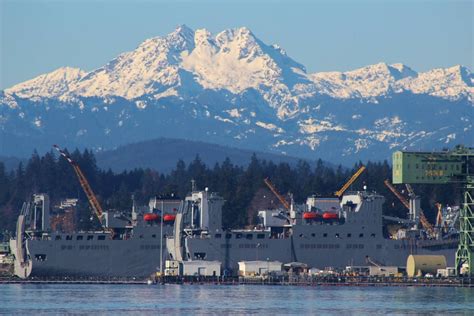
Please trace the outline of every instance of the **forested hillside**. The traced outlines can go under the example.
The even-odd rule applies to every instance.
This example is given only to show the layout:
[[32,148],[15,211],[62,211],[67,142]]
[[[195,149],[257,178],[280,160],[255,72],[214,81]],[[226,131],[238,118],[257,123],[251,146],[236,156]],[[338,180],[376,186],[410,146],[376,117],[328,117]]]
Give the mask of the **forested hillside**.
[[[300,161],[294,168],[287,163],[276,164],[270,161],[260,160],[255,154],[247,167],[236,166],[228,159],[211,166],[205,165],[198,156],[190,163],[186,165],[183,161],[177,161],[175,168],[169,173],[161,173],[148,169],[137,169],[116,173],[109,170],[102,170],[97,167],[94,155],[88,149],[81,152],[76,150],[69,155],[77,161],[105,209],[131,210],[131,196],[134,195],[138,204],[146,204],[151,196],[168,196],[172,194],[182,198],[191,190],[191,179],[196,180],[197,186],[202,189],[206,187],[222,195],[226,200],[223,219],[225,227],[239,227],[253,224],[256,201],[264,196],[271,199],[270,206],[279,206],[262,181],[268,176],[282,194],[292,193],[296,202],[301,203],[310,195],[330,196],[345,183],[361,164],[357,162],[350,171],[340,166],[336,168],[330,167],[319,160],[314,168],[304,161]],[[43,192],[49,194],[53,203],[65,198],[79,197],[78,217],[83,219],[80,229],[88,229],[92,223],[88,220],[91,214],[87,201],[72,169],[65,159],[59,158],[52,151],[41,157],[35,152],[24,166],[21,162],[13,172],[7,172],[4,165],[0,162],[0,231],[13,230],[19,212],[23,202],[30,199],[32,194]],[[366,163],[367,170],[354,185],[352,189],[362,189],[365,184],[370,191],[377,191],[386,197],[384,208],[384,214],[404,217],[407,212],[384,186],[383,181],[391,178],[391,168],[387,161]],[[434,202],[439,202],[451,204],[459,202],[460,197],[459,190],[453,186],[414,186],[415,191],[422,196],[422,207],[432,223],[435,216]]]

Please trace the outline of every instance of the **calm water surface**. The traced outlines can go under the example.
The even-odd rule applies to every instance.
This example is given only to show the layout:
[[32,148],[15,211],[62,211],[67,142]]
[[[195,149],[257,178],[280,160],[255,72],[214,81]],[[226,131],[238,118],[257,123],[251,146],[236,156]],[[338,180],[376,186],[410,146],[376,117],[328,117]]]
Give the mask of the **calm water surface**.
[[274,314],[346,314],[357,315],[380,314],[449,314],[474,315],[474,289],[458,288],[387,288],[267,286],[181,285],[70,285],[2,284],[0,288],[0,314],[14,314],[18,315],[50,313],[57,314],[190,314],[259,314],[263,315]]

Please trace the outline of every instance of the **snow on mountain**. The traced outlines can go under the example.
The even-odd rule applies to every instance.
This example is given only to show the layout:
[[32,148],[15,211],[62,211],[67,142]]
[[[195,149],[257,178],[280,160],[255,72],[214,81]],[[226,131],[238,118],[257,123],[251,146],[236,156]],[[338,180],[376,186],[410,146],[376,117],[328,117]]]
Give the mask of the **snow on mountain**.
[[474,90],[474,75],[465,67],[458,65],[453,67],[445,69],[434,69],[425,73],[421,73],[416,77],[409,77],[400,81],[400,87],[416,94],[428,94],[434,96],[452,100],[456,100],[463,97],[467,97],[469,100],[473,100]]
[[98,97],[117,96],[132,100],[148,94],[160,98],[181,93],[188,94],[190,86],[197,85],[199,90],[226,90],[234,94],[240,94],[249,89],[257,90],[270,106],[279,110],[279,117],[283,118],[294,115],[299,109],[298,105],[301,99],[322,95],[340,99],[359,98],[372,98],[405,91],[427,94],[439,97],[453,99],[472,96],[473,77],[467,68],[460,66],[443,69],[436,69],[423,73],[418,73],[403,64],[388,65],[381,63],[346,72],[326,72],[306,74],[305,67],[288,57],[284,51],[275,45],[270,46],[263,43],[246,27],[226,30],[214,36],[204,28],[194,31],[183,24],[167,36],[151,38],[145,41],[134,50],[120,55],[102,67],[87,73],[81,70],[65,67],[17,85],[4,92],[26,98],[37,97],[55,98],[65,94],[86,97]]
[[326,94],[332,97],[344,99],[353,98],[371,98],[375,97],[386,96],[391,93],[399,93],[407,91],[417,94],[425,94],[446,99],[455,100],[465,97],[471,99],[474,91],[472,80],[473,76],[466,67],[456,66],[445,69],[436,69],[423,73],[418,73],[403,64],[398,64],[388,65],[384,63],[379,63],[348,72],[335,72],[317,73],[310,75],[317,89],[317,93]]
[[341,73],[341,72],[316,73],[311,76],[317,88],[319,93],[328,95],[335,98],[366,98],[377,97],[386,95],[392,91],[398,78],[416,76],[416,72],[401,64],[397,64],[393,66],[388,65],[384,63],[375,64],[375,65],[368,66],[355,70]]
[[44,74],[37,77],[14,86],[11,88],[5,90],[6,94],[14,94],[23,98],[46,97],[52,98],[53,97],[59,97],[69,92],[80,79],[85,76],[86,72],[78,68],[62,67],[50,73]]
[[128,99],[132,99],[147,94],[161,93],[169,87],[180,85],[180,69],[179,65],[182,53],[193,49],[194,45],[193,40],[194,32],[185,26],[181,26],[165,37],[158,37],[147,40],[141,44],[138,48],[133,51],[122,54],[104,66],[87,74],[76,86],[71,89],[70,93],[82,96],[94,96],[98,97],[111,96],[119,96]]
[[310,157],[317,153],[324,158],[339,161],[352,159],[356,153],[359,157],[384,157],[395,148],[420,148],[431,149],[436,146],[458,142],[467,142],[474,137],[472,126],[472,102],[474,77],[466,67],[458,66],[418,73],[405,65],[380,63],[345,72],[324,72],[308,74],[304,66],[293,60],[278,46],[265,44],[246,27],[226,30],[215,35],[204,29],[193,30],[183,25],[167,35],[152,38],[143,42],[134,50],[123,53],[103,66],[89,72],[65,67],[14,86],[0,93],[0,114],[0,136],[5,144],[24,144],[24,152],[31,152],[31,144],[49,144],[53,138],[56,142],[101,148],[158,137],[179,137],[257,149]]

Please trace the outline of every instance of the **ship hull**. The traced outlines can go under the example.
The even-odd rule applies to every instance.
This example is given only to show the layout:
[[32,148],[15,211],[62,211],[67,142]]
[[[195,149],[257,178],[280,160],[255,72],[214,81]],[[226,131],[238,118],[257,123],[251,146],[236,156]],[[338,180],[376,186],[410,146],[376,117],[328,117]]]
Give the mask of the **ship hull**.
[[[160,270],[160,257],[164,261],[167,256],[165,242],[161,248],[160,241],[160,225],[147,227],[135,227],[132,235],[119,239],[113,239],[109,233],[102,232],[65,234],[58,234],[54,233],[42,238],[24,238],[18,247],[15,242],[15,253],[24,253],[25,260],[16,263],[16,274],[22,278],[33,277],[64,277],[107,278],[116,277],[131,278],[135,277],[139,278],[149,276]],[[166,225],[163,230],[163,236],[171,235],[173,230],[172,225]],[[163,251],[162,257],[159,252]]]
[[159,240],[148,241],[138,240],[106,240],[99,242],[90,243],[86,242],[61,242],[37,240],[26,240],[26,246],[31,258],[31,270],[30,277],[49,277],[53,276],[76,277],[143,277],[148,276],[159,270],[160,264],[160,245]]
[[456,247],[455,243],[443,249],[429,249],[423,246],[423,241],[395,240],[370,240],[342,241],[338,238],[311,239],[297,236],[293,238],[277,239],[262,239],[258,241],[251,241],[231,240],[225,241],[217,239],[203,239],[195,238],[186,240],[187,257],[197,259],[195,255],[204,256],[205,260],[222,262],[223,268],[233,272],[238,271],[238,262],[259,260],[278,261],[285,263],[298,261],[305,263],[312,267],[322,269],[329,267],[338,268],[343,268],[347,266],[365,266],[369,265],[368,259],[385,266],[397,266],[402,267],[406,266],[407,258],[410,254],[437,255],[445,255],[448,266],[454,266]]

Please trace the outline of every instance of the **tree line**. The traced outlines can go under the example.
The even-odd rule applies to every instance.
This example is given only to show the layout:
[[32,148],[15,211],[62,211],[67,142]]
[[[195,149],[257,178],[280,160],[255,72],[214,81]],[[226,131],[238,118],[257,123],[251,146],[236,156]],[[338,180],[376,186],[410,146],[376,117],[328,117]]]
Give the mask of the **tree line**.
[[[276,164],[271,161],[259,159],[256,155],[252,156],[248,165],[244,166],[238,165],[227,159],[212,166],[206,166],[198,156],[187,165],[181,160],[177,161],[176,166],[171,172],[165,174],[149,169],[138,168],[118,173],[98,168],[93,152],[89,150],[80,151],[76,150],[69,154],[79,165],[97,196],[104,209],[131,210],[132,194],[137,204],[145,205],[152,196],[171,196],[184,198],[191,189],[191,180],[195,180],[199,189],[207,188],[220,194],[226,201],[223,210],[223,225],[228,228],[241,227],[252,224],[256,210],[251,207],[262,194],[270,198],[271,204],[264,207],[278,207],[278,202],[265,186],[263,179],[269,178],[280,192],[287,197],[290,192],[296,203],[304,203],[307,197],[312,195],[331,196],[358,170],[362,163],[358,162],[351,168],[329,165],[320,160],[311,165],[304,160],[294,165],[283,163]],[[23,202],[30,201],[33,193],[48,193],[53,204],[65,198],[80,198],[76,216],[81,219],[79,229],[89,229],[98,222],[88,220],[92,213],[71,165],[63,158],[51,151],[41,156],[35,151],[25,165],[21,162],[15,170],[8,172],[0,161],[0,232],[13,230]],[[387,162],[369,162],[365,164],[367,169],[352,186],[352,190],[362,190],[365,185],[369,191],[375,191],[385,196],[384,214],[393,216],[406,217],[407,210],[403,206],[383,184],[384,179],[391,179],[391,165]],[[435,203],[459,204],[461,196],[459,189],[453,185],[414,185],[415,192],[422,197],[422,207],[429,220],[433,222],[436,215]],[[398,187],[403,193],[403,187]]]

